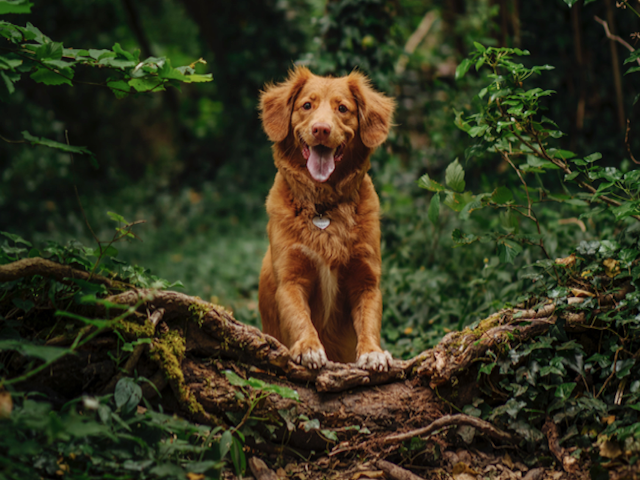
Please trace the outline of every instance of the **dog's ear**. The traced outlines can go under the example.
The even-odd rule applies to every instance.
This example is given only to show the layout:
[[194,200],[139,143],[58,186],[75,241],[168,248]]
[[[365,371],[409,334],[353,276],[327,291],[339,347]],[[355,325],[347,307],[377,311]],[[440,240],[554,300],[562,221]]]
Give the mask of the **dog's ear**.
[[364,145],[370,148],[375,148],[382,144],[386,139],[390,129],[395,103],[393,99],[387,97],[373,89],[367,77],[358,72],[352,72],[347,78],[349,87],[358,107],[358,114],[361,139]]
[[289,132],[292,110],[296,98],[306,82],[312,75],[310,71],[304,67],[297,67],[289,72],[289,76],[287,80],[276,85],[272,84],[266,86],[264,91],[261,92],[259,109],[260,109],[263,127],[270,140],[274,142],[279,142],[285,140]]

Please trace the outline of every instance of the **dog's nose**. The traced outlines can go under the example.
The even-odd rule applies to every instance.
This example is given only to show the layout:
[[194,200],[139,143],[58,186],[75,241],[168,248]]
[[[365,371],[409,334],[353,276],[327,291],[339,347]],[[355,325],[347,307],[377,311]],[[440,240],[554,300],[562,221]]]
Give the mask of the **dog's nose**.
[[330,135],[331,131],[331,126],[327,123],[321,122],[317,122],[312,127],[312,133],[315,138],[319,141],[323,141],[328,139]]

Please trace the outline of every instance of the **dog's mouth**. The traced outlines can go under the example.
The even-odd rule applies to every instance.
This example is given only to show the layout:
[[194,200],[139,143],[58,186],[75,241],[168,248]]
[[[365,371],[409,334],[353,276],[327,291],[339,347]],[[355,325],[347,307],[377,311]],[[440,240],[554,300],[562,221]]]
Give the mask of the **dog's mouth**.
[[302,153],[307,163],[306,165],[313,179],[319,182],[326,182],[335,169],[336,162],[340,161],[344,155],[345,143],[343,143],[336,148],[327,147],[321,144],[310,146],[300,139],[302,146]]

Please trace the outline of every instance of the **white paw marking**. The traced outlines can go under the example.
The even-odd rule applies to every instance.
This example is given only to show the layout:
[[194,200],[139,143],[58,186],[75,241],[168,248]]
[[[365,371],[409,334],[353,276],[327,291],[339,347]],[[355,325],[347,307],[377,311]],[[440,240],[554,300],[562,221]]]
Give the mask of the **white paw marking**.
[[382,372],[383,371],[388,371],[393,360],[391,355],[387,350],[382,352],[371,352],[360,355],[356,364],[358,368]]
[[295,360],[298,363],[308,368],[313,369],[319,369],[326,365],[328,360],[324,349],[319,349],[315,350],[311,349],[297,356]]

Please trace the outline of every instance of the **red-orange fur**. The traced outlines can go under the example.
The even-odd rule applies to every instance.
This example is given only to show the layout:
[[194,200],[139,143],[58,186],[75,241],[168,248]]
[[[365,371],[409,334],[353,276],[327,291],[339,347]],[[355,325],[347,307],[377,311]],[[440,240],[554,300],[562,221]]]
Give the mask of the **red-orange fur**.
[[[372,89],[366,77],[356,72],[341,78],[316,77],[308,69],[299,67],[292,71],[284,83],[267,86],[262,94],[260,106],[264,129],[273,143],[273,155],[278,172],[267,200],[269,248],[263,261],[259,291],[259,305],[264,331],[280,340],[291,349],[293,359],[308,351],[324,349],[329,360],[354,363],[361,355],[380,351],[380,334],[382,302],[379,286],[381,271],[379,214],[379,200],[367,171],[370,167],[370,155],[387,137],[394,105],[393,101]],[[346,141],[344,155],[327,181],[321,184],[311,177],[302,154],[301,136],[310,146],[314,136],[310,132],[312,123],[327,121],[332,127],[328,142],[334,147]],[[332,221],[326,230],[319,229],[311,221],[319,212]],[[339,104],[348,107],[347,114],[338,112]],[[314,107],[308,111],[301,107],[308,101]]]

